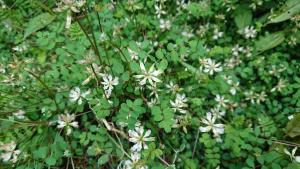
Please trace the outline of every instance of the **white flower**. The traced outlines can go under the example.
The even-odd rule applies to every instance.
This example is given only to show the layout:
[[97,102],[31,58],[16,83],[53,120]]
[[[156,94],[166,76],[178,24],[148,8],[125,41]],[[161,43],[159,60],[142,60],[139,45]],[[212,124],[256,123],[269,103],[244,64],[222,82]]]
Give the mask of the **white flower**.
[[67,130],[67,135],[71,134],[72,130],[72,127],[77,128],[79,127],[77,121],[73,121],[75,120],[75,115],[73,114],[71,115],[68,113],[64,114],[62,114],[58,116],[58,119],[57,124],[58,122],[57,128],[66,128]]
[[266,95],[264,91],[259,94],[256,94],[256,103],[259,104],[260,104],[260,103],[265,101],[267,95]]
[[225,111],[220,110],[220,108],[218,107],[214,108],[213,107],[210,111],[212,114],[218,118],[221,118],[219,117],[225,116]]
[[288,118],[290,120],[292,120],[294,117],[294,115],[289,115]]
[[285,81],[282,79],[280,79],[277,85],[271,89],[271,92],[279,91],[279,93],[282,89],[286,87]]
[[24,114],[25,116],[25,111],[21,110],[19,110],[16,112],[12,114],[18,119],[24,119],[25,118]]
[[63,0],[61,1],[56,5],[59,6],[52,11],[59,12],[67,11],[66,24],[65,28],[70,28],[71,24],[72,16],[72,12],[78,13],[80,12],[79,8],[80,8],[84,5],[86,1],[84,0]]
[[219,31],[220,30],[216,28],[215,30],[214,28],[213,35],[213,39],[216,40],[220,38],[224,35],[224,33]]
[[13,141],[11,142],[0,146],[0,151],[3,151],[0,156],[1,159],[5,162],[12,161],[10,162],[16,163],[17,161],[18,155],[22,152],[19,150],[15,150],[16,148],[16,143]]
[[224,96],[220,96],[218,93],[215,98],[215,101],[218,102],[218,107],[222,107],[226,108],[228,106],[225,104],[229,102],[229,100],[225,99]]
[[136,152],[133,152],[130,156],[130,160],[126,160],[124,163],[124,167],[123,165],[122,169],[148,169],[148,167],[142,164],[140,161],[141,156],[140,153]]
[[132,60],[138,60],[138,53],[134,51],[129,48],[127,48]]
[[252,26],[248,27],[250,26],[248,26],[244,28],[244,35],[246,39],[253,38],[257,37],[256,36],[256,32],[257,33],[254,27]]
[[159,5],[155,5],[155,8],[156,12],[155,13],[159,19],[161,16],[161,15],[166,14],[167,13],[163,10],[162,9],[162,5],[161,4]]
[[210,59],[206,59],[206,64],[204,66],[205,69],[203,71],[206,73],[210,73],[208,74],[213,75],[215,71],[216,72],[221,72],[222,70],[221,63],[217,63],[213,60],[209,58]]
[[163,30],[169,30],[171,27],[171,22],[168,20],[160,19],[160,28]]
[[103,89],[105,90],[106,95],[110,96],[112,91],[114,87],[114,86],[118,85],[119,81],[118,82],[118,77],[113,78],[112,75],[107,75],[103,76],[103,82],[100,82],[104,85]]
[[90,95],[90,91],[89,90],[85,92],[81,93],[81,91],[79,87],[76,87],[72,90],[71,90],[69,95],[71,103],[72,102],[78,102],[79,105],[83,104],[82,103],[82,98],[85,98],[89,93]]
[[244,51],[244,48],[239,46],[238,44],[236,45],[232,48],[232,54],[235,56],[239,56],[239,53]]
[[237,90],[239,89],[239,82],[235,83],[230,89],[231,90],[229,90],[232,95],[235,95]]
[[299,163],[300,163],[300,156],[295,156],[297,149],[297,147],[296,147],[291,151],[293,152],[290,152],[286,149],[284,149],[285,154],[289,155],[289,156],[291,160],[291,161],[295,161],[294,160]]
[[151,130],[147,130],[145,133],[144,130],[143,126],[137,126],[136,125],[135,130],[130,130],[128,131],[129,135],[129,141],[133,143],[135,143],[134,144],[131,149],[134,152],[138,152],[142,150],[142,148],[147,149],[148,149],[146,142],[153,141],[156,139],[153,137],[149,137],[151,133]]
[[182,88],[180,88],[178,84],[174,84],[171,80],[169,84],[166,84],[166,86],[169,90],[168,89],[167,93],[171,92],[172,94],[176,94],[174,93],[178,92],[182,90]]
[[212,115],[209,111],[206,115],[206,117],[201,119],[202,123],[206,125],[206,127],[199,127],[199,130],[202,132],[208,132],[212,130],[212,132],[213,132],[215,136],[219,136],[219,135],[224,133],[224,125],[222,124],[215,124],[217,117],[218,116]]
[[158,100],[155,98],[151,98],[151,100],[147,102],[148,107],[152,107],[158,103]]
[[170,103],[174,112],[179,111],[179,112],[184,114],[188,112],[182,108],[185,108],[189,106],[186,103],[188,100],[185,95],[186,94],[179,95],[181,94],[176,94],[176,98],[174,102],[172,101],[170,101]]
[[244,92],[245,97],[246,96],[245,100],[250,100],[250,101],[253,105],[255,102],[256,95],[255,94],[251,89],[250,91],[248,91]]
[[158,92],[161,91],[161,90],[157,88],[156,84],[154,82],[154,85],[147,85],[147,87],[150,91],[151,90],[150,96],[153,96],[154,94],[155,98],[159,99],[158,98]]
[[[142,73],[141,75],[135,75],[134,77],[140,80],[140,81],[139,84],[141,85],[145,85],[147,81],[152,85],[154,85],[155,82],[161,82],[161,80],[156,77],[162,73],[160,70],[155,70],[154,65],[154,64],[150,67],[149,71],[147,71],[143,63],[141,62],[140,61],[140,66]],[[141,80],[139,79],[143,79]]]
[[188,38],[192,38],[194,35],[191,31],[187,32],[189,31],[184,31],[183,30],[182,35]]

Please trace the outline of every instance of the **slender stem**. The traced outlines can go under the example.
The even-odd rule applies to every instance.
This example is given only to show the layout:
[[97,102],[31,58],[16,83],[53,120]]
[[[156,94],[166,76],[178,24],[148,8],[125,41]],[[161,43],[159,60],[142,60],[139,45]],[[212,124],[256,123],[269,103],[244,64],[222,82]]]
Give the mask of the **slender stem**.
[[24,71],[26,71],[34,77],[45,87],[48,92],[48,93],[54,102],[57,108],[58,111],[59,109],[59,107],[57,102],[56,101],[55,96],[51,89],[47,86],[45,82],[40,79],[40,77],[39,77],[32,72],[27,70]]
[[192,156],[192,160],[194,157],[194,156],[196,149],[197,145],[200,132],[200,130],[198,129],[196,137],[194,144],[194,146]]

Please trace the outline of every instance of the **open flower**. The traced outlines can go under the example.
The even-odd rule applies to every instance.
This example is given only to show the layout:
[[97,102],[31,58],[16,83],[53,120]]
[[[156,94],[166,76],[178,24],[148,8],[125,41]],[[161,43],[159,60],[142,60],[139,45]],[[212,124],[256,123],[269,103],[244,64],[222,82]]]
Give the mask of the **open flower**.
[[0,147],[0,151],[3,151],[0,156],[1,159],[5,162],[12,161],[10,162],[16,163],[17,161],[18,155],[22,152],[19,150],[15,150],[16,148],[16,144],[13,140],[12,142],[5,144],[1,145]]
[[170,103],[174,112],[179,111],[179,112],[184,114],[188,112],[182,108],[185,108],[189,106],[186,103],[188,100],[185,95],[186,94],[176,94],[176,98],[174,102],[172,101],[170,101]]
[[220,96],[218,93],[215,98],[215,101],[218,102],[218,107],[224,107],[224,108],[228,106],[225,104],[229,102],[229,100],[225,99],[225,97],[224,96]]
[[243,32],[246,39],[253,38],[257,37],[256,36],[256,32],[257,33],[255,28],[252,26],[249,27],[248,25],[246,28],[245,26],[244,32]]
[[141,75],[135,75],[135,78],[139,79],[139,84],[141,85],[145,85],[147,81],[152,85],[157,82],[161,82],[161,80],[156,77],[162,73],[160,70],[155,70],[154,65],[154,64],[152,65],[148,71],[146,69],[144,63],[140,62],[140,66],[142,73]]
[[85,92],[81,93],[81,91],[79,87],[76,87],[72,90],[71,90],[69,95],[71,103],[72,102],[78,102],[79,105],[83,104],[82,103],[82,99],[85,98],[89,93],[90,95],[90,91],[89,90]]
[[105,90],[106,96],[110,96],[112,91],[114,87],[115,86],[119,84],[118,77],[113,78],[112,75],[107,75],[103,76],[103,82],[100,82],[104,85],[103,88]]
[[206,73],[210,73],[208,74],[213,75],[215,71],[216,72],[221,72],[222,70],[221,63],[217,63],[213,60],[209,58],[210,59],[206,59],[206,62],[204,66],[204,70],[202,70]]
[[72,127],[77,128],[79,127],[77,121],[75,121],[75,116],[74,114],[70,115],[69,113],[65,113],[67,114],[62,114],[58,116],[58,119],[57,124],[58,122],[57,128],[66,128],[67,132],[67,135],[70,135],[72,131]]
[[142,148],[147,149],[148,149],[146,142],[150,141],[154,141],[156,139],[153,137],[149,137],[151,133],[151,130],[147,130],[145,133],[144,130],[143,126],[136,125],[135,130],[129,130],[129,141],[135,144],[133,146],[131,149],[133,152],[139,151],[138,152],[142,150]]
[[129,48],[128,47],[128,51],[130,55],[132,60],[138,60],[138,53],[134,51]]
[[57,8],[54,9],[55,12],[60,12],[67,11],[66,24],[65,28],[70,28],[71,24],[72,16],[72,12],[79,13],[80,11],[79,9],[84,5],[86,1],[84,0],[63,0],[61,1],[57,4]]
[[209,111],[206,115],[206,117],[201,119],[202,123],[206,125],[205,127],[199,127],[199,130],[202,132],[208,132],[212,130],[212,131],[216,137],[217,136],[218,136],[224,133],[224,125],[222,124],[215,124],[217,117],[216,115],[212,115]]

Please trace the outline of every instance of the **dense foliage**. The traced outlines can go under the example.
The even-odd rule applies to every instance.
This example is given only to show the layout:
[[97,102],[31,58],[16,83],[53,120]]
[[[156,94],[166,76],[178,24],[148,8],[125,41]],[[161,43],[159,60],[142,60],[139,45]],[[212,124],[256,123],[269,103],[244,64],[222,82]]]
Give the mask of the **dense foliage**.
[[300,144],[300,67],[299,54],[300,0],[128,0],[124,1],[108,0],[98,1],[86,0],[50,0],[46,1],[34,0],[0,0],[0,107],[0,168],[34,169],[51,168],[82,168],[155,169],[174,168],[195,169],[199,168],[212,169],[296,169],[300,168],[300,151],[296,149]]

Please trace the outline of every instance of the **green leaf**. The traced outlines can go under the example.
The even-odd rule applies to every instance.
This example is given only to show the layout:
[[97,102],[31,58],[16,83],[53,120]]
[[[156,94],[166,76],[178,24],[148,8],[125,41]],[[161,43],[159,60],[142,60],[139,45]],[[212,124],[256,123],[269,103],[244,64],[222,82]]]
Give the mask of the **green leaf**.
[[52,166],[56,164],[57,159],[56,159],[53,157],[49,157],[47,158],[46,158],[45,162],[47,163],[45,164]]
[[46,146],[42,147],[41,147],[34,151],[33,154],[35,158],[42,158],[42,159],[46,158],[47,154],[48,154],[49,148]]
[[239,29],[240,30],[246,27],[247,26],[251,25],[252,17],[252,13],[250,9],[246,6],[242,6],[242,5],[240,6],[235,10],[234,15],[234,20],[236,24]]
[[45,13],[41,14],[35,17],[30,20],[26,29],[25,30],[24,38],[22,39],[25,39],[32,34],[48,25],[49,24],[55,19],[55,16],[52,15],[48,13]]
[[255,47],[258,53],[271,49],[277,46],[284,41],[285,37],[284,38],[284,33],[282,32],[278,32],[270,34],[269,34],[255,42]]
[[284,6],[279,10],[282,12],[279,12],[273,17],[271,19],[268,23],[277,23],[285,21],[291,18],[295,15],[300,13],[300,1],[298,0],[288,0]]
[[287,128],[286,133],[288,136],[293,137],[300,136],[300,122],[299,124],[300,118],[300,114],[296,115],[293,119],[289,121],[286,128]]
[[99,158],[97,163],[99,164],[97,165],[102,165],[108,162],[109,160],[109,154],[105,154],[103,155]]
[[124,72],[124,68],[121,62],[119,61],[121,60],[113,59],[112,61],[113,67],[112,65],[112,70],[118,74],[120,74]]

